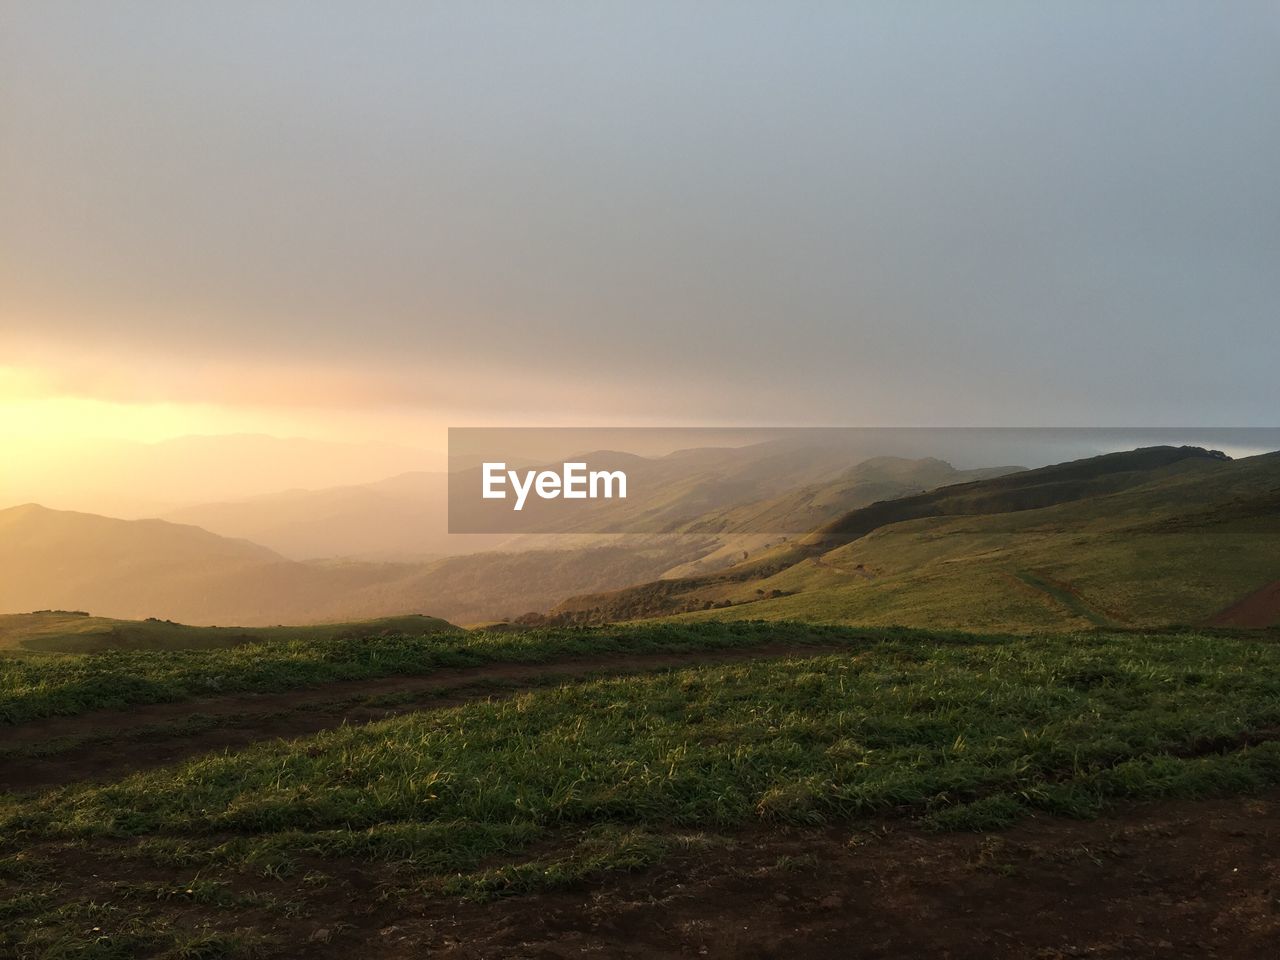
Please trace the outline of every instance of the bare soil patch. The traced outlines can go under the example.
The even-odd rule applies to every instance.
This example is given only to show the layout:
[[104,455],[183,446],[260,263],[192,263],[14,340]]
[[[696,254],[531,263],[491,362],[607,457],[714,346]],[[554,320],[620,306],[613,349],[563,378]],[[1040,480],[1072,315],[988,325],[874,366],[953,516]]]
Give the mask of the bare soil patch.
[[1211,626],[1250,628],[1263,628],[1280,625],[1280,580],[1277,580],[1248,595],[1211,617],[1207,623]]
[[724,958],[733,960],[908,957],[989,958],[1272,958],[1280,954],[1280,806],[1274,794],[1266,798],[1163,804],[1089,822],[1037,819],[1012,830],[986,835],[924,834],[903,829],[889,832],[753,833],[726,850],[698,850],[640,874],[610,878],[571,892],[527,896],[486,904],[425,902],[412,909],[373,913],[315,956],[364,955],[399,959],[426,955],[454,958]]
[[[571,958],[708,958],[712,960],[806,960],[935,957],[963,960],[1126,958],[1269,960],[1280,954],[1280,791],[1261,797],[1153,804],[1085,822],[1041,817],[1009,830],[983,834],[930,834],[889,823],[814,830],[755,829],[715,838],[641,872],[595,876],[568,890],[477,903],[411,893],[386,894],[386,868],[355,861],[317,863],[331,880],[314,889],[288,879],[247,881],[251,889],[301,901],[296,915],[237,908],[232,918],[174,900],[155,901],[155,910],[192,920],[214,919],[271,935],[276,944],[265,956],[344,960],[353,957],[405,960],[427,956],[464,960],[567,960]],[[59,858],[80,898],[118,881],[184,884],[190,874],[115,856],[107,845]]]

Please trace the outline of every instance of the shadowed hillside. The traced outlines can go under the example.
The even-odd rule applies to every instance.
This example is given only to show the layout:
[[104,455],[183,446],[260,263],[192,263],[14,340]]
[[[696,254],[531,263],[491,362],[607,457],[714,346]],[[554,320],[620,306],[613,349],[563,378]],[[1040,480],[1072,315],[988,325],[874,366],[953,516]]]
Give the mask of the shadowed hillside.
[[882,500],[896,499],[946,486],[1019,472],[1024,468],[1011,466],[958,470],[945,461],[934,458],[911,459],[898,457],[876,457],[857,464],[828,481],[805,485],[777,497],[748,503],[708,514],[686,525],[683,530],[690,533],[799,533],[811,530],[857,508]]
[[[551,613],[557,621],[582,622],[671,615],[798,618],[819,621],[1011,629],[1143,625],[1209,621],[1223,608],[1276,579],[1280,562],[1280,514],[1275,507],[1280,484],[1280,454],[1234,460],[1197,448],[1152,448],[1099,457],[936,490],[855,510],[806,537],[714,575],[658,581],[604,595],[573,597]],[[1266,612],[1249,622],[1265,626]]]
[[818,551],[862,537],[883,526],[908,520],[941,516],[995,514],[1027,510],[1075,501],[1116,491],[1150,481],[1153,470],[1201,461],[1224,462],[1229,459],[1219,453],[1192,447],[1153,447],[1053,465],[1013,475],[955,485],[920,495],[882,502],[851,512],[816,530],[803,544],[809,551]]
[[862,461],[825,481],[803,485],[778,496],[747,502],[730,508],[712,511],[680,528],[686,534],[714,534],[718,541],[715,550],[663,573],[664,580],[712,574],[791,542],[817,527],[851,511],[882,500],[905,497],[952,484],[1018,472],[1022,467],[998,467],[958,470],[945,461],[934,458],[912,458],[884,456]]

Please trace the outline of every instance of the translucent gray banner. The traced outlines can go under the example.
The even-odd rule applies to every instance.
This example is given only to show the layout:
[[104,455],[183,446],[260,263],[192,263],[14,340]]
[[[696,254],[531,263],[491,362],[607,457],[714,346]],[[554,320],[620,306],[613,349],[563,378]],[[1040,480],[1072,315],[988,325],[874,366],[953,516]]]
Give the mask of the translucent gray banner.
[[[449,432],[449,532],[456,534],[809,534],[857,509],[958,484],[983,482],[983,489],[1019,490],[1018,472],[1127,451],[1143,451],[1128,460],[1117,456],[1090,471],[1103,477],[1135,470],[1212,469],[1215,462],[1280,451],[1280,428],[857,428],[451,428]],[[1014,504],[1032,494],[1011,494]]]

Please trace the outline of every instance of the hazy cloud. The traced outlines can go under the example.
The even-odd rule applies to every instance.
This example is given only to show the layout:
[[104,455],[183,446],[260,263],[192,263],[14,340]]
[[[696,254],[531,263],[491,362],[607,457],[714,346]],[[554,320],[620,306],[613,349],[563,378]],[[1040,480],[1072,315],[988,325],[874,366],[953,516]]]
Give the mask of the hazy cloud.
[[66,389],[116,399],[405,406],[503,419],[543,417],[852,423],[1271,423],[1278,407],[1280,279],[1279,13],[1271,3],[875,4],[682,3],[228,4],[5,2],[0,40],[0,324],[13,360],[19,342]]

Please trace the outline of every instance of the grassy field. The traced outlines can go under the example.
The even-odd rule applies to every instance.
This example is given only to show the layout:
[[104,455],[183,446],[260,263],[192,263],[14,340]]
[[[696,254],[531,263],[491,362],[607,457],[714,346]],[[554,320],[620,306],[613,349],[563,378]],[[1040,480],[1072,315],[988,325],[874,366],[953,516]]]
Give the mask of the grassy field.
[[[737,831],[760,824],[804,826],[909,821],[931,830],[998,829],[1034,811],[1081,818],[1132,800],[1248,793],[1280,781],[1280,645],[1244,637],[1095,633],[1029,638],[884,634],[868,637],[845,653],[701,668],[576,684],[328,732],[296,741],[275,741],[142,773],[108,784],[81,784],[33,796],[9,796],[0,807],[0,948],[21,957],[234,956],[285,949],[271,931],[324,910],[339,875],[371,867],[380,883],[361,895],[391,905],[430,898],[511,896],[573,885],[605,872],[643,867],[690,846],[731,844]],[[649,643],[745,642],[731,627],[706,626],[682,634],[659,629]],[[588,640],[579,632],[566,632],[560,641],[573,649]],[[107,668],[111,659],[82,658]]]
[[453,628],[441,632],[386,636],[359,632],[308,638],[255,641],[226,648],[124,651],[85,655],[15,654],[0,657],[0,724],[12,724],[55,715],[68,716],[95,709],[180,701],[239,692],[278,692],[336,681],[423,674],[444,667],[472,667],[490,663],[535,663],[574,656],[718,649],[775,642],[816,643],[838,642],[863,643],[909,631],[863,630],[805,625],[738,622],[696,626],[649,624],[626,627],[463,632]]
[[184,649],[223,649],[250,643],[273,640],[317,641],[341,636],[364,637],[458,631],[458,627],[438,618],[415,615],[301,626],[255,627],[218,627],[192,626],[165,620],[124,620],[93,616],[77,611],[39,611],[25,614],[0,614],[0,651],[15,651],[58,653],[97,653],[109,651],[168,651]]

